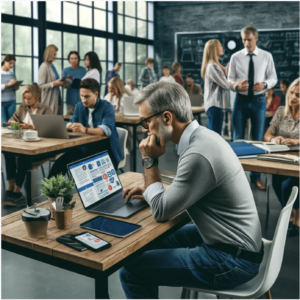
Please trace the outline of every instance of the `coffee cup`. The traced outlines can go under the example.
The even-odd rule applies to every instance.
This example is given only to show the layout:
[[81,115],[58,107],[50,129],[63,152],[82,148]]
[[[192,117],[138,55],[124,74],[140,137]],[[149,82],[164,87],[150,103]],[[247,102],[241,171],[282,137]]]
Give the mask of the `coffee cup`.
[[29,140],[36,140],[38,137],[38,132],[35,130],[27,130],[29,131],[24,131],[24,139]]

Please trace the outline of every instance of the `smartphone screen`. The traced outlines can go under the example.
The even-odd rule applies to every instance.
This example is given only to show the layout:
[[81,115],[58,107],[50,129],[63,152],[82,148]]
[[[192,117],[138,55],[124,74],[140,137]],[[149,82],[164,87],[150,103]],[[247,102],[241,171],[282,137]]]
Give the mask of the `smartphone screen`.
[[109,243],[89,233],[82,233],[84,234],[75,236],[75,239],[93,248],[94,249],[98,249],[107,245]]
[[73,239],[72,240],[73,235],[69,234],[67,234],[62,236],[58,238],[57,237],[57,241],[78,251],[83,251],[88,249],[87,247],[81,244]]

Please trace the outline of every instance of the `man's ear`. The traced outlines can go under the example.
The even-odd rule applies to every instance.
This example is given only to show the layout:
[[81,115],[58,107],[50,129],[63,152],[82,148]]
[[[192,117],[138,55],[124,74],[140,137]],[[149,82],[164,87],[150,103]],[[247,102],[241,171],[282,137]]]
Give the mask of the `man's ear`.
[[99,94],[98,90],[96,93],[95,91],[95,95],[97,96],[98,99]]
[[164,112],[162,117],[164,122],[165,123],[167,124],[165,125],[171,125],[173,120],[173,116],[171,112],[167,111],[165,112]]

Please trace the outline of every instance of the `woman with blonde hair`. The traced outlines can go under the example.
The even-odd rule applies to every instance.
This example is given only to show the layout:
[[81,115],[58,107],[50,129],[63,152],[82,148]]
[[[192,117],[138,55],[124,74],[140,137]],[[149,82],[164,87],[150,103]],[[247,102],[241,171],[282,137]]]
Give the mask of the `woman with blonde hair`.
[[179,62],[174,62],[172,65],[172,71],[173,77],[177,83],[184,87],[184,83],[181,73],[181,66]]
[[230,95],[229,91],[239,86],[247,83],[247,80],[237,82],[233,83],[228,83],[226,78],[227,74],[226,68],[219,62],[220,57],[224,54],[222,44],[217,40],[209,40],[205,45],[202,63],[201,76],[204,80],[204,103],[208,121],[208,128],[216,132],[221,135],[222,131],[223,121],[223,109],[230,109]]
[[115,113],[116,112],[118,112],[122,113],[123,111],[123,106],[124,98],[129,96],[127,91],[126,90],[122,81],[119,77],[113,77],[108,83],[108,93],[105,97],[104,99],[108,101],[113,105]]
[[[300,82],[300,78],[297,78],[289,87],[286,94],[285,106],[280,106],[277,110],[270,124],[270,126],[264,136],[264,140],[268,142],[272,142],[289,146],[296,146],[300,144],[299,133],[300,117],[299,119],[300,90],[299,86]],[[283,207],[285,206],[291,193],[292,187],[296,185],[299,189],[299,178],[279,175],[273,175],[272,184],[278,199]],[[287,234],[290,236],[299,235],[299,193],[297,199],[294,203]]]
[[[1,204],[9,206],[25,205],[25,198],[21,192],[22,185],[23,185],[28,167],[25,159],[18,159],[18,164],[16,163],[17,155],[12,153],[4,153],[8,184],[8,189],[5,193],[5,197]],[[46,114],[52,114],[52,110],[49,107],[39,103],[41,93],[40,89],[37,85],[31,84],[24,87],[22,91],[22,103],[11,119],[9,120],[8,124],[14,123],[18,123],[23,129],[35,129],[31,119],[31,114],[37,114],[41,115]],[[41,160],[40,156],[37,160]],[[47,157],[47,154],[44,156]]]
[[58,48],[52,44],[47,46],[44,52],[44,61],[41,65],[39,69],[38,78],[38,84],[42,91],[41,98],[41,103],[49,106],[52,110],[54,114],[58,114],[63,115],[63,105],[62,101],[61,94],[59,87],[63,86],[67,87],[70,84],[58,79],[60,78],[55,67],[53,63],[56,59]]

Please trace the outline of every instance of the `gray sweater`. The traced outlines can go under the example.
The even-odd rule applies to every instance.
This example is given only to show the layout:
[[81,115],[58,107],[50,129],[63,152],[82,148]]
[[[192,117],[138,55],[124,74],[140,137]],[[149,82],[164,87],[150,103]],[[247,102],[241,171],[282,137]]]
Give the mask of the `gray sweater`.
[[158,221],[166,221],[183,211],[186,210],[197,227],[205,243],[211,245],[220,243],[238,246],[251,251],[259,252],[262,241],[261,226],[251,189],[241,165],[237,157],[227,142],[216,133],[200,125],[190,136],[189,145],[179,157],[177,176],[167,190],[154,196],[149,202],[154,218]]

